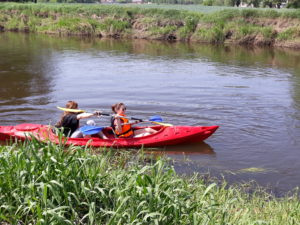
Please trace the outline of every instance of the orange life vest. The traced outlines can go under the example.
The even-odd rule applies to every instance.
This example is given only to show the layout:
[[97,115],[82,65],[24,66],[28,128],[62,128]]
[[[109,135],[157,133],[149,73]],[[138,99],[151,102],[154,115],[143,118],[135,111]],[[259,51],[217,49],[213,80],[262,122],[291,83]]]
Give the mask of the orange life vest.
[[[119,118],[121,122],[122,130],[123,131],[119,133],[116,129],[115,129],[114,129],[117,136],[120,137],[129,137],[133,135],[134,133],[132,128],[130,124],[129,123],[128,125],[129,121],[127,118],[123,118],[127,116],[124,114],[118,114],[121,116],[123,116]],[[114,125],[114,120],[113,123]],[[115,128],[115,124],[114,127]]]

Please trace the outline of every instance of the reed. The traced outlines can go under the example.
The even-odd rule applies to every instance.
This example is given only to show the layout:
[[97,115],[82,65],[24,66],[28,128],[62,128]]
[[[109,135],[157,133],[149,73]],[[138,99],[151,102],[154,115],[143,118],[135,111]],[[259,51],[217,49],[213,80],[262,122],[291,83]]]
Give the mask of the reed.
[[278,199],[267,193],[257,189],[251,195],[247,190],[247,186],[229,186],[224,182],[216,183],[212,180],[205,180],[198,176],[184,178],[176,174],[173,168],[163,159],[149,160],[145,163],[145,155],[107,149],[98,150],[97,154],[91,149],[87,148],[71,147],[67,149],[50,143],[42,144],[34,140],[23,144],[16,144],[0,147],[0,223],[17,224],[196,224],[298,224],[300,219],[299,200],[297,195]]

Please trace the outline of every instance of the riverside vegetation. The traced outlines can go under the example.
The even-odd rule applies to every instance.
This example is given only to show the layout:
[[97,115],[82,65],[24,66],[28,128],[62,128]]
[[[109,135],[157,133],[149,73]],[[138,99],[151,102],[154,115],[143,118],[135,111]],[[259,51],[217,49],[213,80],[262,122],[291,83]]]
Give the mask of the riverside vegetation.
[[300,10],[286,10],[282,11],[270,10],[248,9],[239,10],[231,8],[209,13],[182,10],[120,6],[116,5],[52,4],[32,4],[0,3],[0,30],[5,31],[18,31],[65,35],[85,35],[99,37],[130,38],[164,40],[197,42],[218,43],[233,43],[245,45],[276,46],[300,48]]
[[70,147],[66,150],[63,145],[43,144],[34,140],[23,144],[15,144],[8,146],[0,146],[0,224],[195,224],[299,224],[300,212],[300,207],[297,195],[281,198],[276,198],[266,192],[260,191],[249,194],[244,186],[229,186],[224,183],[215,184],[211,179],[205,180],[198,176],[188,178],[178,176],[166,160],[160,159],[145,161],[145,154],[131,154],[110,149],[102,149],[100,153],[96,154],[90,148]]

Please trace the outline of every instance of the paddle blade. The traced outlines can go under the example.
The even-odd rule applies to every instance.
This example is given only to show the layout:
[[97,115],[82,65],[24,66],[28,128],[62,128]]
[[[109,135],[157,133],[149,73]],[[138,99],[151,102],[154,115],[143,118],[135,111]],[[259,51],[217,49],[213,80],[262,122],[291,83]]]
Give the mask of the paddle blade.
[[85,135],[90,135],[95,134],[100,132],[104,127],[91,126],[87,125],[82,127],[81,126],[80,131]]
[[156,122],[162,122],[163,121],[161,117],[158,115],[154,115],[156,116],[151,116],[149,119],[149,121]]
[[155,124],[163,126],[174,126],[171,124],[167,123],[155,122],[157,121],[152,121],[153,124]]
[[65,108],[57,106],[57,108],[63,111],[72,112],[77,113],[81,113],[85,112],[85,110],[77,109],[73,109]]

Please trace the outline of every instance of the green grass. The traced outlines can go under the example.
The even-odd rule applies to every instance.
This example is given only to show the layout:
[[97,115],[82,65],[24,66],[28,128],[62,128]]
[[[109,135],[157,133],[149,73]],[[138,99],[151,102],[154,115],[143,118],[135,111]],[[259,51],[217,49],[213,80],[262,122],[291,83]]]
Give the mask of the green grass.
[[[293,19],[300,22],[300,10],[240,9],[229,7],[215,7],[215,11],[208,7],[193,5],[194,6],[172,5],[137,5],[133,4],[115,5],[87,4],[30,4],[0,3],[0,23],[1,29],[17,31],[27,31],[66,35],[82,35],[106,37],[126,38],[139,37],[148,39],[169,40],[193,41],[215,43],[234,42],[242,44],[249,44],[258,43],[261,45],[270,45],[276,43],[277,40],[282,43],[293,40],[296,44],[300,46],[299,40],[300,34],[297,27],[286,27],[278,32],[278,27],[269,23],[270,19],[275,20],[278,24],[283,21],[287,24],[287,19]],[[196,10],[188,10],[188,7],[192,7]]]
[[167,35],[172,33],[176,31],[177,27],[176,26],[168,25],[167,26],[161,27],[155,27],[151,29],[150,28],[150,32],[154,35]]
[[217,184],[212,181],[206,181],[197,176],[190,178],[185,178],[178,176],[165,160],[159,159],[144,163],[145,156],[141,154],[133,154],[107,149],[98,150],[98,154],[94,154],[93,150],[87,148],[71,147],[67,149],[50,144],[41,144],[36,141],[32,141],[24,144],[14,144],[10,146],[0,146],[0,223],[22,224],[178,224],[299,224],[300,212],[299,198],[295,195],[279,199],[273,197],[265,192],[258,190],[251,194],[247,193],[247,185],[236,187],[230,187],[224,183]]
[[116,20],[112,18],[106,18],[103,22],[103,23],[99,25],[99,28],[102,30],[109,32],[121,32],[131,27],[130,23],[127,21]]
[[216,43],[223,43],[225,39],[225,35],[221,26],[214,26],[210,28],[200,28],[196,34],[198,40],[203,42]]
[[136,14],[162,16],[166,18],[175,18],[182,19],[189,15],[204,15],[213,14],[214,16],[223,17],[223,16],[228,17],[228,13],[235,17],[240,16],[247,18],[255,16],[273,18],[281,17],[292,18],[300,18],[300,10],[296,9],[270,9],[260,8],[256,9],[215,6],[191,5],[174,5],[140,4],[116,4],[112,5],[86,4],[63,4],[41,3],[35,4],[29,3],[25,4],[11,3],[0,3],[0,10],[21,10],[29,13],[48,12],[72,14],[77,13],[82,13],[86,15],[98,14],[107,15],[115,15],[119,17],[126,17],[130,18]]
[[281,41],[287,40],[291,40],[300,36],[300,29],[298,28],[290,28],[282,32],[278,35],[278,39]]

